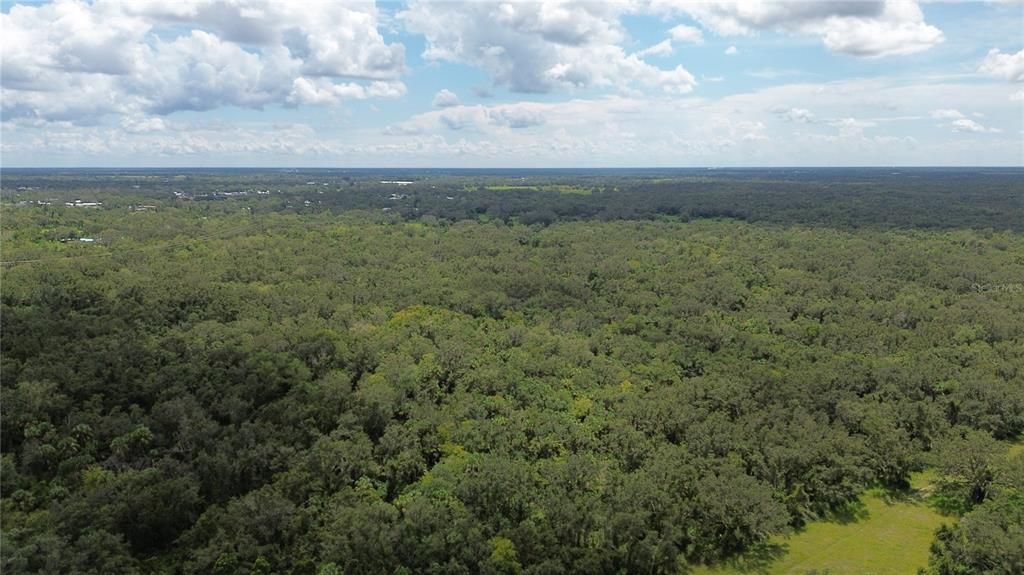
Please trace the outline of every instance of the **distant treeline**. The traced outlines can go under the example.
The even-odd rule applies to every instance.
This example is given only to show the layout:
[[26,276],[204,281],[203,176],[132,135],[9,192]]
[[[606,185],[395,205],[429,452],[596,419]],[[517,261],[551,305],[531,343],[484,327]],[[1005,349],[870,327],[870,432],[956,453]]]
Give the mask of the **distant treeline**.
[[[5,201],[44,199],[59,200],[58,204],[78,198],[106,199],[110,205],[145,201],[184,202],[230,201],[266,211],[382,210],[413,220],[426,216],[452,221],[480,218],[548,225],[559,221],[730,218],[744,221],[854,228],[859,227],[1024,230],[1024,170],[918,170],[902,171],[856,170],[768,170],[684,172],[643,172],[643,178],[607,171],[562,174],[557,171],[488,174],[481,173],[328,171],[288,172],[136,172],[97,175],[85,172],[19,172],[4,174],[3,190]],[[409,185],[391,184],[397,180],[414,182]],[[578,193],[562,193],[568,187]]]

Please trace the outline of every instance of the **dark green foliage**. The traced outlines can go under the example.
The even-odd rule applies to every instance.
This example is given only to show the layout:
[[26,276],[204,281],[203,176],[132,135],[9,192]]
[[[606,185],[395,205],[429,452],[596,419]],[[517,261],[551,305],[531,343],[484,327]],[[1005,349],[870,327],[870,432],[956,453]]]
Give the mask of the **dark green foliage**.
[[[279,197],[200,196],[257,184],[258,179],[189,176],[191,201],[166,198],[182,180],[159,181],[135,196],[111,194],[102,210],[4,204],[4,260],[42,259],[5,266],[1,280],[3,565],[4,573],[669,573],[736,554],[775,534],[850,508],[868,485],[904,486],[913,471],[934,460],[946,476],[942,493],[968,515],[936,539],[935,573],[1015,572],[1020,531],[1020,469],[996,464],[994,444],[1024,432],[1024,300],[1019,293],[976,286],[1014,286],[1024,275],[1024,241],[1015,231],[879,229],[910,222],[953,228],[1017,228],[974,209],[975,186],[949,207],[962,178],[932,176],[937,195],[916,184],[891,197],[852,179],[840,185],[870,216],[861,230],[847,226],[862,216],[840,200],[829,204],[828,227],[679,219],[728,213],[778,223],[819,221],[803,208],[816,184],[693,179],[683,205],[669,184],[648,180],[585,178],[578,183],[592,194],[467,191],[467,180],[435,174],[437,189],[418,183],[394,201],[369,176],[334,194],[309,192],[293,181]],[[991,204],[1020,212],[1018,188],[992,174]],[[94,246],[57,242],[51,235],[73,228],[105,238]],[[55,176],[33,176],[43,195],[70,183]],[[886,210],[905,201],[915,205],[902,221],[887,221]],[[126,212],[141,199],[162,203],[156,212]],[[470,188],[497,184],[482,175]]]
[[1003,450],[1001,446],[986,432],[969,429],[953,429],[949,437],[935,443],[931,456],[934,464],[942,476],[938,486],[939,496],[951,503],[954,508],[969,508],[984,501],[991,495],[990,488],[995,478],[997,461]]
[[925,571],[927,575],[1009,575],[1024,572],[1024,456],[1018,455],[1013,460],[1000,464],[992,460],[988,465],[996,468],[985,490],[986,497],[953,526],[944,526],[938,530],[932,548],[929,568]]

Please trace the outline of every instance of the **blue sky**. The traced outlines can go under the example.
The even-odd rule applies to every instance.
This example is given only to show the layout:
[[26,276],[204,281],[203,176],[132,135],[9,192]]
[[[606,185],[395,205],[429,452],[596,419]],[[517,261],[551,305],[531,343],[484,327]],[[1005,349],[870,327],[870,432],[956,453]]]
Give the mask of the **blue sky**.
[[1020,2],[921,2],[894,0],[740,2],[669,0],[618,0],[614,2],[292,2],[185,0],[64,0],[56,2],[2,3],[2,166],[436,166],[463,167],[874,165],[1024,165],[1024,5]]

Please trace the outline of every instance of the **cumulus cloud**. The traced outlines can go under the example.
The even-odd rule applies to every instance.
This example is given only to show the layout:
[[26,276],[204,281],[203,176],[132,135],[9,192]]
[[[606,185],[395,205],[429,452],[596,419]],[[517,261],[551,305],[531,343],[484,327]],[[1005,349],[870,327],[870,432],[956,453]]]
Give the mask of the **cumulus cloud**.
[[[924,22],[923,15],[916,3],[899,0],[886,1],[881,17],[875,18],[853,17],[842,18],[836,17],[828,18],[820,27],[825,46],[831,51],[871,58],[898,55],[907,55],[925,51],[945,41],[941,30]],[[817,29],[819,25],[810,25],[810,29]]]
[[877,127],[877,123],[872,121],[856,119],[857,118],[848,117],[833,121],[829,124],[839,129],[839,136],[843,138],[862,138],[864,130],[867,128]]
[[[687,165],[740,163],[750,165],[791,163],[794,156],[809,164],[923,164],[934,161],[991,163],[1015,161],[1014,149],[1000,148],[998,136],[954,137],[950,118],[938,121],[948,135],[944,138],[924,130],[921,120],[929,117],[932,110],[963,110],[964,117],[1002,127],[1005,133],[1019,124],[1002,86],[993,84],[937,84],[865,79],[861,80],[781,85],[715,99],[662,97],[647,95],[548,102],[525,102],[424,112],[390,130],[391,139],[404,142],[411,137],[441,136],[447,140],[486,141],[503,147],[522,165],[548,165],[570,162],[580,165],[595,162],[606,164]],[[534,112],[544,123],[527,129],[512,129],[500,122],[500,109]],[[564,149],[551,159],[536,148],[556,140]],[[971,115],[973,110],[986,112],[986,121]],[[955,146],[970,142],[969,148]]]
[[121,119],[120,126],[125,132],[136,134],[164,131],[167,127],[165,122],[162,118],[153,117],[126,116]]
[[882,11],[884,2],[869,0],[818,2],[776,0],[760,2],[746,2],[738,0],[724,0],[697,2],[686,0],[652,0],[652,6],[655,10],[686,13],[696,19],[704,26],[722,35],[748,35],[758,30],[792,26],[821,20],[831,17],[877,17]]
[[396,79],[404,70],[404,46],[400,43],[386,43],[378,29],[378,14],[373,2],[274,2],[270,0],[190,0],[185,2],[125,2],[122,9],[129,14],[162,23],[196,26],[212,33],[229,42],[263,48],[283,45],[299,63],[299,73],[309,76],[328,76],[380,80]]
[[[809,164],[1019,163],[1021,84],[893,77],[815,83],[811,69],[789,83],[743,93],[739,85],[727,87],[730,95],[713,98],[676,97],[697,84],[688,71],[653,59],[701,42],[704,35],[743,36],[771,31],[817,38],[833,51],[867,57],[912,53],[941,41],[941,32],[926,23],[915,2],[676,2],[646,0],[576,4],[567,2],[409,4],[394,14],[379,14],[373,4],[350,2],[285,3],[254,0],[98,1],[60,0],[49,4],[13,5],[2,13],[3,160],[15,166],[64,159],[71,165],[159,162],[178,157],[182,165],[211,162],[379,165],[382,160],[408,165],[615,165],[788,164],[796,157]],[[466,106],[444,90],[433,96],[435,108],[382,129],[321,112],[324,125],[261,124],[248,113],[244,122],[185,120],[215,115],[173,115],[178,110],[338,105],[347,101],[399,97],[406,93],[404,47],[384,37],[385,29],[423,35],[427,61],[467,63],[484,71],[491,80],[475,93],[481,98],[497,85],[521,92],[576,91],[571,99]],[[654,46],[636,44],[624,27],[630,14],[653,10],[686,16],[687,26],[665,20],[666,35]],[[1020,54],[994,50],[977,66],[980,72],[1020,83]],[[795,71],[766,68],[746,74],[769,80],[799,74]],[[720,81],[719,71],[707,69],[702,82]],[[615,95],[597,97],[594,87]]]
[[1015,54],[1003,53],[997,48],[992,48],[982,62],[979,68],[979,72],[993,76],[1003,78],[1012,82],[1024,82],[1024,48]]
[[729,55],[734,55],[738,53],[739,51],[737,47],[733,45],[730,45],[729,47],[725,49],[724,54]]
[[395,81],[375,81],[368,84],[349,82],[336,83],[324,78],[311,78],[299,77],[293,81],[291,90],[286,99],[287,103],[293,105],[334,105],[346,100],[363,100],[375,98],[392,98],[399,97],[405,94],[406,88],[403,83]]
[[[998,133],[1002,131],[997,128],[988,128],[969,118],[957,109],[948,108],[946,109],[938,109],[932,110],[930,114],[931,118],[939,120],[947,120],[950,122],[943,124],[954,132],[961,133]],[[979,112],[973,112],[972,116],[984,119],[985,115]]]
[[194,30],[187,36],[180,37],[170,42],[159,42],[151,57],[137,73],[120,78],[119,85],[125,96],[133,98],[133,102],[147,112],[166,114],[181,110],[207,110],[227,105],[258,108],[279,100],[287,88],[289,75],[277,68],[269,61],[213,34],[199,30]]
[[151,27],[150,22],[123,13],[108,3],[92,6],[77,2],[60,2],[36,7],[14,4],[7,13],[0,13],[0,22],[4,33],[2,43],[3,87],[12,89],[47,90],[62,73],[89,73],[115,75],[128,74],[138,69],[147,55],[145,47],[141,44]]
[[502,138],[513,137],[517,134],[535,134],[526,128],[545,128],[544,137],[550,137],[551,131],[569,127],[593,130],[597,126],[608,126],[626,117],[634,117],[644,111],[645,101],[640,98],[611,96],[596,100],[582,100],[576,99],[565,102],[538,102],[524,101],[506,104],[478,105],[464,105],[417,114],[405,121],[387,127],[383,132],[387,135],[425,134],[442,130],[472,131],[483,135],[498,136]]
[[528,108],[514,106],[510,107],[500,108],[489,113],[488,116],[492,122],[498,125],[507,126],[514,129],[519,129],[542,125],[546,122],[543,114],[536,110]]
[[967,133],[998,133],[1002,131],[997,128],[992,128],[986,127],[968,118],[961,118],[952,121],[950,125],[954,132]]
[[815,117],[813,113],[807,109],[794,107],[792,108],[774,108],[772,111],[776,116],[788,122],[799,123],[811,123],[815,121]]
[[643,57],[653,56],[660,57],[668,56],[673,54],[673,48],[671,40],[667,39],[637,53],[638,56]]
[[525,3],[430,3],[416,0],[396,16],[408,30],[426,37],[426,48],[422,56],[427,60],[457,62],[479,67],[487,72],[495,84],[505,86],[516,92],[544,93],[556,90],[591,87],[629,89],[637,85],[659,89],[671,93],[686,93],[696,85],[694,77],[681,66],[664,70],[645,62],[640,53],[628,54],[622,46],[627,36],[619,19],[632,8],[626,2],[565,3],[551,0]]
[[403,44],[386,42],[378,30],[378,14],[373,4],[324,2],[304,5],[256,0],[219,1],[197,0],[175,3],[65,0],[41,5],[15,5],[0,17],[2,29],[3,113],[5,119],[29,117],[50,121],[71,121],[83,124],[94,123],[107,114],[130,115],[167,114],[183,110],[208,110],[226,105],[260,109],[265,105],[335,104],[343,100],[401,96],[405,90],[400,78],[405,69]]
[[686,25],[677,25],[670,29],[669,32],[670,37],[673,41],[685,43],[703,44],[704,40],[702,31],[698,28]]
[[432,101],[432,106],[436,108],[446,108],[456,106],[460,104],[458,96],[453,92],[447,89],[441,89],[434,97]]
[[440,124],[451,130],[460,130],[471,127],[476,127],[482,124],[487,118],[486,110],[480,107],[460,107],[443,112],[437,118]]
[[485,132],[503,128],[518,130],[544,125],[546,121],[544,111],[545,105],[527,102],[489,106],[478,105],[470,106],[457,104],[434,111],[418,115],[407,121],[386,127],[383,132],[388,135],[410,135],[427,133],[440,126],[448,130],[457,131],[468,130]]
[[[544,100],[432,109],[382,131],[380,127],[347,127],[342,131],[317,126],[246,122],[184,120],[182,116],[130,116],[139,126],[131,133],[119,126],[90,126],[50,123],[41,129],[32,120],[5,122],[2,143],[5,165],[62,165],[168,164],[350,166],[382,164],[416,166],[511,167],[681,165],[791,165],[794,157],[807,165],[1019,164],[1019,146],[1013,145],[1021,127],[1019,104],[1008,102],[1006,86],[993,82],[960,82],[886,78],[778,85],[713,99],[668,97],[656,94]],[[974,121],[973,111],[985,112],[984,124],[1001,127],[1003,134],[953,133],[950,119],[937,121],[945,135],[923,129],[932,110],[958,110]],[[813,110],[816,122],[782,122],[777,115],[793,109]],[[150,119],[161,120],[160,124],[145,125]]]
[[763,123],[758,121],[759,122],[744,122],[738,124],[739,129],[744,130],[742,137],[742,141],[758,141],[771,139],[765,134],[766,127]]
[[152,158],[173,162],[176,157],[186,165],[196,165],[212,158],[216,165],[221,165],[233,158],[250,158],[270,155],[281,158],[300,157],[310,158],[341,151],[340,143],[320,140],[311,127],[303,124],[251,124],[244,127],[219,122],[198,124],[174,122],[161,118],[130,118],[122,122],[134,125],[138,129],[129,129],[109,127],[50,124],[46,135],[21,134],[17,143],[4,143],[4,153],[47,154],[50,158],[73,157]]
[[829,50],[861,57],[876,57],[912,54],[926,50],[942,42],[944,38],[942,31],[926,23],[918,4],[911,0],[860,0],[817,2],[786,0],[755,2],[728,0],[693,2],[686,0],[652,0],[651,7],[658,12],[687,14],[705,27],[722,36],[750,35],[763,30],[772,30],[818,36]]

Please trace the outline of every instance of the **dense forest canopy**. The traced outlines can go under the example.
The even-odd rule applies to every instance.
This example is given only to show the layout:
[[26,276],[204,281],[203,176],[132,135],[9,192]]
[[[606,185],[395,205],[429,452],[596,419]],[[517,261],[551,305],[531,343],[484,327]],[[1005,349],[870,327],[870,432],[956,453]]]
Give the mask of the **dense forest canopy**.
[[741,553],[759,542],[844,510],[868,487],[905,488],[912,473],[929,467],[940,475],[935,500],[951,517],[934,542],[928,573],[1020,573],[1024,568],[1024,458],[1004,458],[1005,444],[1024,433],[1024,171],[878,170],[499,172],[392,171],[4,171],[2,200],[2,566],[5,573],[675,573]]

